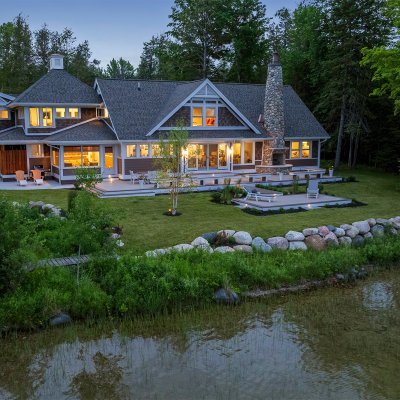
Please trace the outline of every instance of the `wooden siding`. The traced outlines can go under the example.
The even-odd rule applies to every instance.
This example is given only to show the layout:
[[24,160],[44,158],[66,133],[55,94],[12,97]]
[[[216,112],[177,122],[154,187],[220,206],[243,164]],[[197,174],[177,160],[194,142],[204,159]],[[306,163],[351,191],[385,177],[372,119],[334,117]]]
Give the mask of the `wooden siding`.
[[0,173],[3,175],[9,175],[14,174],[18,170],[22,170],[27,173],[27,156],[26,149],[20,150],[0,150]]
[[50,168],[50,157],[48,156],[46,157],[30,157],[29,160],[29,169],[33,169],[34,165],[43,165],[43,167],[45,170],[49,170]]
[[156,163],[156,159],[149,158],[145,158],[137,159],[131,158],[133,159],[125,159],[125,164],[124,162],[125,170],[125,174],[129,174],[129,171],[138,172],[145,172],[155,170],[157,169]]
[[219,107],[218,110],[218,126],[231,127],[243,126],[243,125],[231,112],[228,108],[224,107]]
[[312,158],[308,159],[286,159],[286,163],[294,165],[292,166],[294,167],[313,167],[318,166],[318,159],[315,159]]

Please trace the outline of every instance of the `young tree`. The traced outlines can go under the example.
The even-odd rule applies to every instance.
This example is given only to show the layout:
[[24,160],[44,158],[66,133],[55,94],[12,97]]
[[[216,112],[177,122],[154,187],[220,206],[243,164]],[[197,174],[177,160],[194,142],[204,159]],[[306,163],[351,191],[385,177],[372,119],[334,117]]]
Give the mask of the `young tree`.
[[159,168],[157,180],[161,183],[166,182],[170,182],[169,190],[171,201],[171,205],[170,214],[174,216],[177,212],[179,193],[186,191],[192,186],[192,181],[190,176],[187,172],[187,157],[188,131],[184,128],[183,123],[179,123],[177,128],[171,130],[166,139],[161,138],[159,145],[160,147],[160,158],[157,159]]
[[135,78],[135,70],[133,66],[129,61],[125,60],[122,57],[117,60],[113,58],[110,62],[106,67],[105,73],[106,77],[110,78],[125,79],[131,79]]

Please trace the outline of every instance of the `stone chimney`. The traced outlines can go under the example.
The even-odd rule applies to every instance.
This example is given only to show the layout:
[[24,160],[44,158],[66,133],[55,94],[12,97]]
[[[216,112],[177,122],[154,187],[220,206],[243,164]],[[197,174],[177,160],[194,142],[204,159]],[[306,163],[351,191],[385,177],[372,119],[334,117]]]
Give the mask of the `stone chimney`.
[[59,54],[52,54],[50,57],[50,70],[55,69],[64,69],[64,67],[63,60],[64,56]]
[[279,60],[279,55],[275,52],[273,55],[272,62],[269,64],[265,91],[264,112],[261,119],[265,128],[272,140],[264,140],[263,146],[262,164],[256,169],[260,172],[277,172],[282,171],[287,168],[285,160],[284,124],[283,80],[282,73],[282,67]]
[[279,60],[279,55],[275,52],[273,55],[272,61],[268,67],[268,72],[266,84],[264,107],[264,125],[269,134],[273,137],[272,148],[280,148],[284,147],[284,115],[283,92],[283,86],[282,67]]

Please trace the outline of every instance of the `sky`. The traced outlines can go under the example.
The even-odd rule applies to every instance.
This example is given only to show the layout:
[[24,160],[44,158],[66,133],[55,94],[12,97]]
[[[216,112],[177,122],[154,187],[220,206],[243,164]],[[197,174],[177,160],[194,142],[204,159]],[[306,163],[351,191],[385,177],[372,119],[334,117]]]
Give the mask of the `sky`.
[[[0,0],[0,4],[4,3],[1,8],[0,23],[11,21],[19,13],[26,17],[32,30],[38,29],[46,22],[50,29],[60,31],[67,27],[73,31],[79,43],[88,39],[92,53],[92,57],[101,61],[102,66],[106,65],[110,59],[122,57],[130,61],[134,66],[138,65],[142,48],[143,42],[147,41],[154,35],[163,33],[167,29],[168,17],[174,0],[67,0],[15,0],[11,1]],[[300,0],[261,0],[267,7],[267,15],[272,17],[278,9],[285,7],[292,9],[298,4]]]

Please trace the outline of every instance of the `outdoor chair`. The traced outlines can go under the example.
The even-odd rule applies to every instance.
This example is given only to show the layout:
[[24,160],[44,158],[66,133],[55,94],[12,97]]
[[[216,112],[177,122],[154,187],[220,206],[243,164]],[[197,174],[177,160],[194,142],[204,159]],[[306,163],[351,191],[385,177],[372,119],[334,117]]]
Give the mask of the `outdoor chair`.
[[255,200],[256,202],[261,201],[266,201],[271,202],[275,200],[278,197],[283,195],[283,193],[277,192],[263,192],[262,190],[245,185],[242,186],[246,192],[246,196],[245,200]]
[[147,182],[152,184],[156,184],[157,182],[157,171],[148,171],[146,177]]
[[25,175],[24,171],[20,170],[19,170],[15,172],[17,183],[17,185],[22,186],[27,186],[28,183],[26,179],[25,180]]
[[134,173],[131,169],[129,172],[130,176],[130,180],[133,185],[136,179],[137,181],[138,179],[138,174]]
[[318,198],[319,194],[319,190],[318,186],[319,184],[319,180],[317,179],[313,180],[309,180],[309,182],[307,190],[307,198]]
[[42,172],[40,170],[36,169],[35,169],[33,170],[32,171],[32,176],[34,181],[36,185],[42,185],[44,181],[42,176]]

